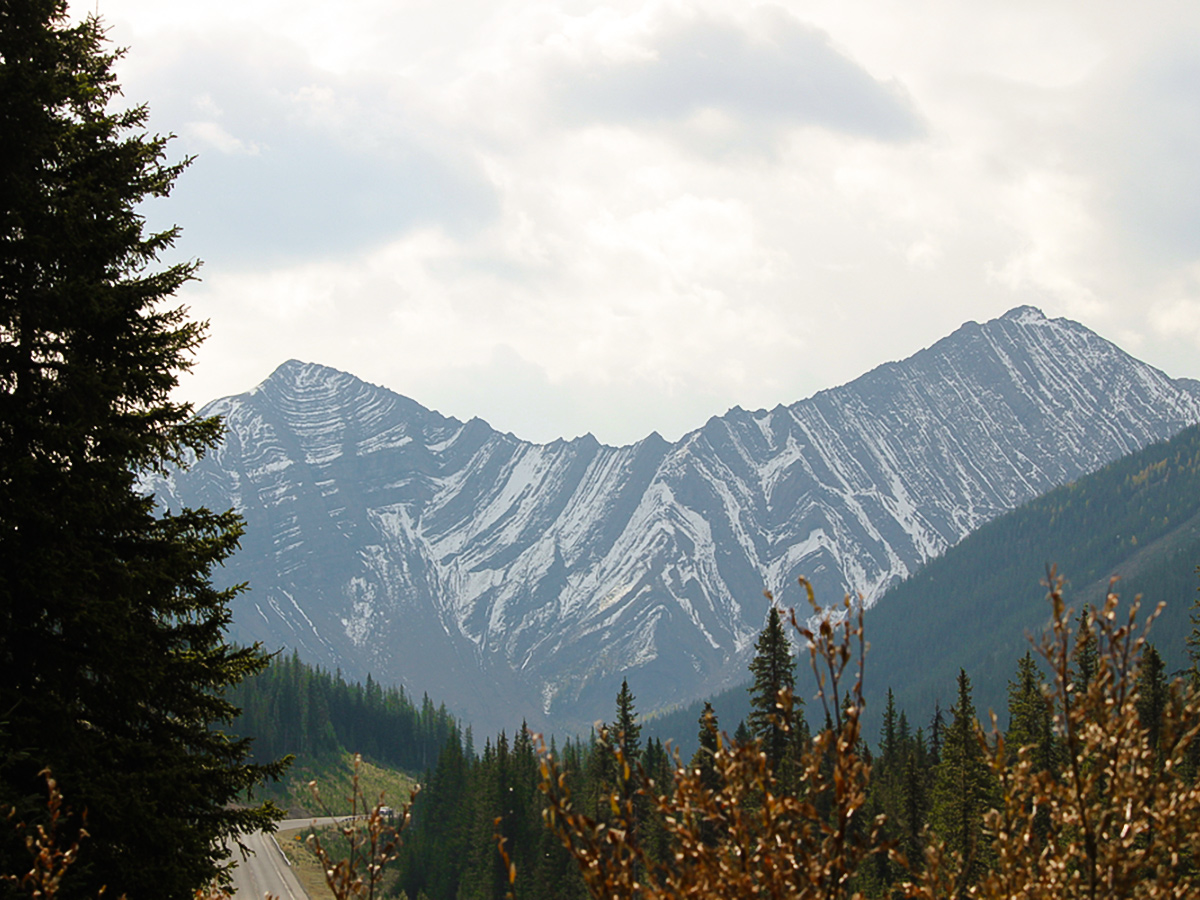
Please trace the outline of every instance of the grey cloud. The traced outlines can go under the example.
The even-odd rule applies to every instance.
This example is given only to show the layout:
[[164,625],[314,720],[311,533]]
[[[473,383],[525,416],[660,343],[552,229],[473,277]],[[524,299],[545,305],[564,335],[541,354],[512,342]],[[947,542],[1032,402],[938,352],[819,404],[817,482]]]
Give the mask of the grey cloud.
[[667,23],[654,43],[655,58],[589,67],[561,72],[557,100],[564,115],[581,120],[661,122],[685,118],[704,109],[718,109],[736,118],[769,124],[818,126],[854,135],[889,141],[912,139],[924,133],[922,123],[909,97],[898,84],[881,82],[835,48],[825,34],[778,9],[761,13],[769,19],[770,39],[763,39],[739,29],[734,23],[701,18]]
[[[171,154],[196,154],[197,160],[178,181],[169,204],[171,220],[183,225],[185,250],[222,265],[241,265],[333,254],[379,242],[414,227],[437,225],[457,234],[489,222],[499,207],[492,187],[475,167],[420,121],[406,120],[405,109],[389,94],[386,84],[341,83],[291,57],[262,58],[238,48],[198,45],[175,57],[168,71],[157,71],[145,94],[134,94],[142,85],[127,86],[130,96],[149,99],[154,127],[179,134]],[[201,134],[219,128],[241,144],[222,149]],[[304,91],[317,94],[328,115],[312,116]]]
[[1191,44],[1155,55],[1134,78],[1124,96],[1104,98],[1115,105],[1114,132],[1101,139],[1109,142],[1105,155],[1112,172],[1111,193],[1112,209],[1122,228],[1146,252],[1166,263],[1200,259],[1200,52]]

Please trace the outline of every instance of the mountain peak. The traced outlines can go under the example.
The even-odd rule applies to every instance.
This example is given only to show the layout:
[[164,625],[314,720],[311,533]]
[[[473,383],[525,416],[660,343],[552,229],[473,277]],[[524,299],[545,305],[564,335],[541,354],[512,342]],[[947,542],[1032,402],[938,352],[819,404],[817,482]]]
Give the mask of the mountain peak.
[[1021,305],[1010,310],[998,318],[1004,321],[1010,321],[1024,325],[1031,325],[1044,324],[1050,321],[1040,309],[1031,305]]

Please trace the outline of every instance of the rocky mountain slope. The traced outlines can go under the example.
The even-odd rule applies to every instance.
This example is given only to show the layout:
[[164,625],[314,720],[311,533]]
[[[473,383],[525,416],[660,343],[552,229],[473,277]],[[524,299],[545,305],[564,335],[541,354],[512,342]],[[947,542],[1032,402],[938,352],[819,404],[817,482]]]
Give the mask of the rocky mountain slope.
[[339,371],[291,360],[256,389],[207,406],[228,422],[226,443],[187,472],[151,485],[165,505],[235,506],[247,518],[247,535],[226,576],[253,585],[235,608],[236,637],[296,648],[309,661],[431,693],[481,728],[510,727],[524,715],[536,727],[578,728],[609,713],[621,677],[628,676],[642,712],[681,703],[742,680],[754,639],[766,616],[765,587],[787,606],[803,602],[795,578],[805,574],[828,601],[858,592],[869,602],[985,521],[1045,491],[1200,420],[1195,383],[1171,380],[1077,323],[1021,307],[985,324],[968,323],[930,348],[792,405],[751,412],[735,408],[672,444],[655,434],[629,447],[605,447],[590,436],[538,446],[495,431],[478,418],[462,423]]

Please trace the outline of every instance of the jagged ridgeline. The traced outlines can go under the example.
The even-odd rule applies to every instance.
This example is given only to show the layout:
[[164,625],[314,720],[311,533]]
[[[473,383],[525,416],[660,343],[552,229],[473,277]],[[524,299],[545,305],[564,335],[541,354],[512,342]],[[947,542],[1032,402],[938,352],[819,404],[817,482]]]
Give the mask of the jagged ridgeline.
[[733,409],[672,444],[656,435],[628,447],[606,447],[589,436],[537,446],[475,420],[463,423],[333,369],[292,361],[253,391],[206,407],[227,420],[226,442],[186,473],[149,484],[166,506],[236,507],[248,524],[241,551],[227,567],[228,580],[252,585],[234,606],[234,637],[297,649],[308,662],[436,695],[481,732],[493,733],[524,718],[535,728],[582,733],[606,712],[624,677],[636,688],[645,713],[680,705],[743,682],[755,637],[766,619],[765,587],[785,605],[803,604],[796,576],[812,578],[819,597],[835,601],[848,591],[872,601],[983,524],[1048,490],[1200,421],[1195,384],[1168,378],[1082,326],[1023,307],[984,324],[970,323],[910,359],[880,366],[851,383],[769,411]]
[[[945,711],[954,700],[955,682],[960,666],[970,675],[981,716],[1005,710],[1014,661],[1030,646],[1026,636],[1040,636],[1049,620],[1044,579],[1051,564],[1066,578],[1065,597],[1075,609],[1102,605],[1111,577],[1119,576],[1115,588],[1126,602],[1141,594],[1143,615],[1166,603],[1150,634],[1170,673],[1190,666],[1185,639],[1192,629],[1190,617],[1200,581],[1195,570],[1200,563],[1200,426],[1189,427],[1168,441],[1155,444],[1055,490],[987,524],[883,596],[867,614],[866,729],[873,736],[880,723],[888,688],[915,725],[927,725],[936,703]],[[687,754],[695,747],[694,724],[703,705],[698,702],[647,724],[647,733],[677,741]],[[730,731],[750,712],[746,688],[737,688],[713,698],[724,729]]]

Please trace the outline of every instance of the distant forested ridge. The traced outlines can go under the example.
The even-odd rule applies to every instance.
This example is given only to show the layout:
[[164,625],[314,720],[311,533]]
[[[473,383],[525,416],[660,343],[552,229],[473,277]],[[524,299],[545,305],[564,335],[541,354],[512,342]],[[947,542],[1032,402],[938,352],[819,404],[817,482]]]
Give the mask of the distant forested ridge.
[[1143,616],[1166,604],[1150,635],[1170,673],[1191,665],[1184,639],[1190,632],[1189,611],[1197,595],[1196,565],[1200,562],[1200,427],[1192,426],[1167,441],[1150,446],[1045,495],[984,526],[885,595],[867,615],[868,665],[876,693],[869,697],[877,715],[882,706],[878,692],[893,686],[898,705],[918,709],[953,700],[945,686],[964,667],[975,685],[981,715],[1004,708],[1011,661],[1025,650],[1027,634],[1040,634],[1048,622],[1045,579],[1050,566],[1066,579],[1063,596],[1075,610],[1102,605],[1111,578],[1118,577],[1116,588],[1126,605],[1140,594]]
[[418,773],[434,765],[440,751],[451,737],[459,741],[458,725],[443,705],[436,706],[426,694],[417,705],[401,687],[383,687],[369,675],[364,683],[348,683],[339,672],[333,673],[303,663],[296,654],[275,656],[267,670],[230,690],[226,697],[243,711],[230,727],[231,732],[253,739],[253,758],[268,760],[289,754],[316,759],[328,759],[346,749],[378,764]]
[[[1170,673],[1189,665],[1184,639],[1191,629],[1187,614],[1200,584],[1195,571],[1200,559],[1200,426],[1191,426],[1167,441],[1154,444],[1048,493],[988,523],[884,595],[865,615],[868,643],[865,724],[872,730],[880,725],[887,689],[893,689],[897,705],[914,710],[951,705],[957,670],[965,669],[973,683],[981,717],[1005,707],[1010,663],[1024,652],[1027,634],[1039,634],[1047,621],[1045,577],[1049,565],[1066,578],[1066,601],[1077,609],[1102,604],[1110,577],[1118,576],[1117,590],[1127,603],[1140,594],[1144,614],[1164,602],[1165,609],[1150,633]],[[647,721],[647,733],[678,741],[687,753],[695,747],[694,723],[704,703],[697,701],[675,712]],[[743,685],[710,698],[724,721],[735,722],[749,713],[749,699]],[[798,673],[797,692],[809,697],[815,688],[803,669]]]

